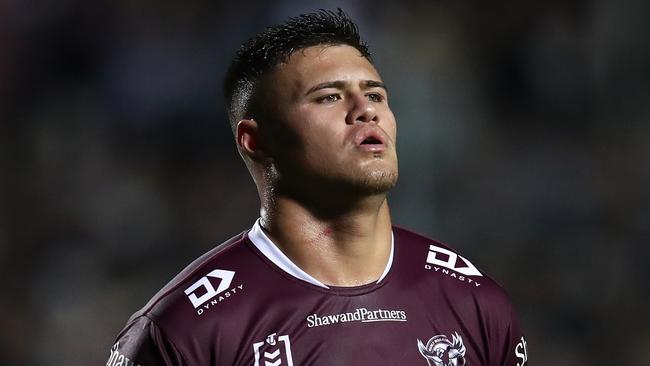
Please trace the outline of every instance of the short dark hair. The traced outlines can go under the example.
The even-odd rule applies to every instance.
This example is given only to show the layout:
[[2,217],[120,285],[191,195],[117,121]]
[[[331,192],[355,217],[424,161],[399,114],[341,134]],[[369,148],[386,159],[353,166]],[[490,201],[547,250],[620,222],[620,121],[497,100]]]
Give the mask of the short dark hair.
[[229,119],[234,132],[236,122],[243,118],[250,118],[250,114],[254,107],[254,96],[259,86],[259,82],[263,76],[281,62],[286,62],[292,53],[298,50],[321,44],[336,45],[348,45],[357,49],[372,64],[372,58],[368,50],[367,44],[361,40],[357,26],[340,8],[335,12],[321,9],[317,12],[299,15],[277,25],[268,27],[262,32],[245,42],[238,50],[229,68],[224,81],[224,92]]

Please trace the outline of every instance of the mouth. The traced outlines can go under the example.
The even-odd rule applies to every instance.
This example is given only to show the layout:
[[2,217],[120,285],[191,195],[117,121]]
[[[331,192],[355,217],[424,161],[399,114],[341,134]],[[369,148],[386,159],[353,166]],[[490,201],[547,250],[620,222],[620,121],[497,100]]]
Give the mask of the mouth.
[[370,136],[368,137],[362,141],[360,145],[379,145],[383,144],[380,140],[373,136]]
[[357,148],[363,151],[376,152],[383,152],[386,148],[385,139],[383,135],[374,129],[365,129],[356,134],[354,141]]

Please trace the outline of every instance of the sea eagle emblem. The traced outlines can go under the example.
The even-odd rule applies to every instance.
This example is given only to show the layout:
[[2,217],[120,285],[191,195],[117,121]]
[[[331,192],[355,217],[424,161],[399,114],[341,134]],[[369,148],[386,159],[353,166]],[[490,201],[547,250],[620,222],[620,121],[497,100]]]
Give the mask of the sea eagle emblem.
[[418,348],[423,357],[427,360],[429,366],[463,366],[466,364],[465,357],[466,350],[461,337],[457,332],[453,332],[451,341],[444,335],[437,335],[433,337],[425,344],[418,339]]

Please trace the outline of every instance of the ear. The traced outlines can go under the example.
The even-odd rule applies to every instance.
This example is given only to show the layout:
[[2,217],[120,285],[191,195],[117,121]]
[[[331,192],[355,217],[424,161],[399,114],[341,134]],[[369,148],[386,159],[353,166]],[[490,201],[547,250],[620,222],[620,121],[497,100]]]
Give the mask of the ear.
[[242,154],[246,155],[254,161],[258,161],[267,157],[268,156],[265,150],[261,137],[258,123],[253,119],[245,119],[240,121],[237,123],[236,134],[236,140],[238,147]]

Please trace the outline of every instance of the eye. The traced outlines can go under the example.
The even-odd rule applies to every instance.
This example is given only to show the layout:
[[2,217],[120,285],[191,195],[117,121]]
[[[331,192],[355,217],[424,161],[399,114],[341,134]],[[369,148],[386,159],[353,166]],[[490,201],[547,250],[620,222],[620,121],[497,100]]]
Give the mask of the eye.
[[385,99],[383,95],[379,93],[371,93],[367,94],[368,99],[373,102],[381,102]]
[[341,96],[338,94],[328,94],[330,95],[326,95],[317,99],[319,103],[332,103],[337,101],[341,99]]

